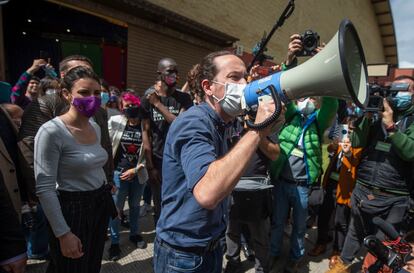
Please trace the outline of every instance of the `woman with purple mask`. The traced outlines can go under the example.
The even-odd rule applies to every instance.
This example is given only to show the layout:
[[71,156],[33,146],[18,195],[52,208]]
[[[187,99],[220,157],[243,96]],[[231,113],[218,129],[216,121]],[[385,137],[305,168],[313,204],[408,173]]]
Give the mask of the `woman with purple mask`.
[[35,138],[34,159],[34,164],[36,183],[36,192],[51,227],[50,245],[51,251],[51,259],[47,272],[59,272],[96,273],[100,271],[105,236],[110,216],[116,216],[116,209],[106,185],[106,178],[103,167],[108,158],[107,153],[100,144],[100,127],[90,119],[101,105],[99,79],[95,73],[85,67],[78,67],[69,71],[62,80],[62,93],[70,104],[69,111],[47,122],[41,126]]

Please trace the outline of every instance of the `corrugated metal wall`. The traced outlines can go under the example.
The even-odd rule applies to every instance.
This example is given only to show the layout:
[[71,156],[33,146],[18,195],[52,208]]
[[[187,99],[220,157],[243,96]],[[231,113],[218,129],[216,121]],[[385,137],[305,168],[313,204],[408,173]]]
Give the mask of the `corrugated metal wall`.
[[201,61],[204,56],[211,52],[211,50],[177,39],[152,31],[129,24],[128,29],[127,76],[127,86],[135,88],[141,95],[151,85],[153,84],[157,76],[157,66],[158,62],[161,58],[168,57],[173,58],[178,63],[179,74],[180,80],[178,86],[179,88],[185,83],[187,73],[193,65]]

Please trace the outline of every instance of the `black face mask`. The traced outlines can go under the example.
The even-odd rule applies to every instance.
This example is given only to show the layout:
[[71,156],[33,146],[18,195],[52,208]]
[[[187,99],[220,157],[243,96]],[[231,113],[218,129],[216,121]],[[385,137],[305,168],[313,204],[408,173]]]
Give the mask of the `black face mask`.
[[139,116],[139,108],[136,106],[132,106],[125,108],[123,111],[126,117],[129,118],[138,118]]

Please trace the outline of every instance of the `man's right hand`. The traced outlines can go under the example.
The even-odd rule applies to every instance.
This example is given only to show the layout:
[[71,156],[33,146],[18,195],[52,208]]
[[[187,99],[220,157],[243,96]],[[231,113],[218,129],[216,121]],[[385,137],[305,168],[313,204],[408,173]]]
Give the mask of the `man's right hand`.
[[148,170],[149,182],[155,184],[160,184],[161,182],[161,176],[159,172],[156,168],[151,168],[153,169]]
[[[259,104],[257,113],[256,115],[255,124],[259,124],[267,119],[274,113],[275,109],[275,104],[272,98],[268,100],[259,100]],[[285,121],[285,114],[286,108],[282,103],[282,110],[278,119],[262,130],[258,131],[261,137],[265,137],[270,135],[276,132],[279,132]]]
[[32,66],[26,71],[28,73],[32,75],[37,71],[43,66],[47,65],[47,64],[46,60],[42,59],[35,59],[33,62]]
[[285,65],[290,65],[295,58],[296,58],[296,54],[301,51],[303,47],[302,44],[301,36],[298,34],[292,34],[294,35],[290,36],[290,42],[288,46],[287,58],[285,62]]
[[69,232],[57,238],[59,239],[62,255],[68,258],[76,259],[82,257],[84,254],[82,250],[82,245],[81,241],[76,235],[71,232]]

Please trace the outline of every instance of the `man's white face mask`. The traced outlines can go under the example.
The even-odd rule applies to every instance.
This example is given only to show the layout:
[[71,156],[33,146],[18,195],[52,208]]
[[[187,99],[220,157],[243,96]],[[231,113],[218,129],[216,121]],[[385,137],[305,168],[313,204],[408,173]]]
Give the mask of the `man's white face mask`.
[[307,98],[302,101],[298,101],[298,102],[297,106],[299,111],[304,115],[306,116],[314,112],[316,107],[315,107],[314,103],[309,99],[311,98]]
[[219,84],[224,85],[225,91],[224,96],[220,99],[213,95],[213,97],[221,106],[226,113],[231,116],[234,117],[241,115],[243,112],[242,101],[244,98],[244,93],[243,91],[247,84],[229,83],[224,83],[213,81],[215,83]]

